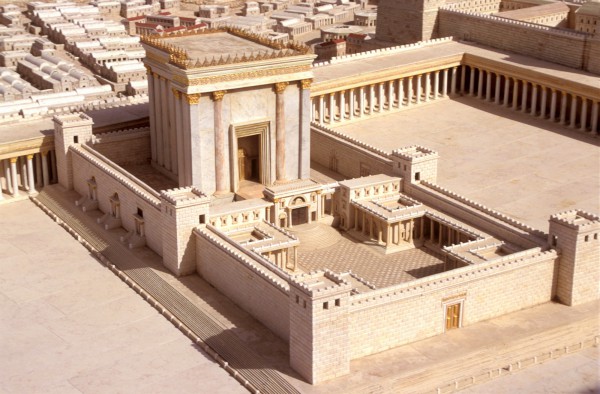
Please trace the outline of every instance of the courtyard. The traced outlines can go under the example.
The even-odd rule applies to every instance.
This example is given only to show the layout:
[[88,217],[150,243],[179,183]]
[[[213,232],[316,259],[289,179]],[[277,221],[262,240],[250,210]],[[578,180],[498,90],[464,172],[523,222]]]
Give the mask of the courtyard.
[[422,145],[438,151],[440,155],[438,170],[438,184],[481,203],[541,230],[547,230],[549,216],[557,212],[577,208],[593,212],[600,212],[600,201],[597,194],[600,189],[600,140],[572,129],[491,103],[469,97],[460,97],[452,100],[436,101],[414,108],[333,127],[337,130],[388,152],[407,145]]

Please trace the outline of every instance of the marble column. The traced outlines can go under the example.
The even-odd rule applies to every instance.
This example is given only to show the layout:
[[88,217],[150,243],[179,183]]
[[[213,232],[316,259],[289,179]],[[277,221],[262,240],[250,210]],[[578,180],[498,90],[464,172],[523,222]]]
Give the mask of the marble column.
[[[156,123],[155,112],[154,107],[149,109],[150,132],[151,154],[152,161],[156,161]],[[154,87],[154,78],[152,70],[149,66],[145,65],[147,70],[148,92],[149,97],[155,100],[156,98],[156,93]]]
[[324,96],[322,95],[320,95],[318,99],[319,99],[319,123],[322,124],[324,123]]
[[503,103],[505,107],[508,107],[509,106],[510,94],[510,77],[506,76],[505,78],[504,95]]
[[378,86],[378,105],[377,110],[378,112],[382,112],[384,107],[384,85],[383,83],[379,83]]
[[451,94],[454,95],[456,94],[457,84],[457,67],[453,67],[452,69],[451,76]]
[[6,187],[7,193],[12,193],[13,191],[13,182],[11,178],[11,171],[10,160],[5,158],[4,163],[4,174],[6,182]]
[[42,172],[43,186],[47,186],[49,183],[48,160],[48,151],[43,151],[40,156],[41,160],[42,168]]
[[171,170],[170,145],[169,124],[168,113],[168,109],[167,86],[168,82],[166,78],[160,76],[160,80],[161,90],[160,99],[162,126],[162,146],[160,150],[162,150],[162,157],[163,161],[162,164],[167,170]]
[[430,100],[431,90],[431,75],[430,73],[426,73],[424,74],[425,82],[425,86],[424,101],[427,102]]
[[199,108],[200,94],[185,94],[185,101],[182,99],[182,111],[183,119],[182,126],[185,141],[190,141],[190,143],[184,144],[184,160],[186,164],[185,179],[184,183],[179,185],[180,187],[194,185],[201,189],[209,187],[207,185],[202,185],[202,175],[196,173],[196,169],[192,165],[192,158],[197,154],[196,150],[198,147],[193,145],[193,139],[199,137],[200,134],[198,118],[199,120]]
[[13,197],[17,197],[19,194],[17,167],[17,159],[16,157],[14,158],[10,158],[10,169],[11,173],[12,189],[12,193]]
[[433,97],[431,98],[436,99],[437,99],[439,94],[439,86],[440,82],[439,79],[439,70],[434,72],[434,80]]
[[40,190],[39,189],[44,186],[43,185],[42,174],[41,157],[41,153],[38,153],[34,155],[35,168],[35,175],[36,183],[35,181],[36,189]]
[[577,104],[577,97],[576,95],[572,95],[571,105],[570,116],[570,122],[569,127],[574,128],[575,128],[576,124]]
[[[285,114],[284,110],[285,106],[284,95],[285,90],[288,85],[289,84],[286,82],[275,83],[276,101],[276,181],[282,181],[286,180],[285,159]],[[331,112],[331,113],[333,117],[333,112]]]
[[532,88],[531,105],[531,112],[530,112],[532,116],[536,116],[537,112],[537,103],[538,89],[538,85],[536,84],[532,84]]
[[476,71],[477,69],[472,67],[471,70],[470,74],[469,89],[469,95],[472,96],[474,95],[475,91],[474,92],[475,86],[475,77]]
[[300,105],[299,148],[298,179],[310,178],[310,155],[311,131],[309,122],[307,121],[310,117],[309,109],[310,103],[310,90],[312,82],[312,79],[305,79],[300,81]]
[[463,65],[461,67],[461,86],[460,90],[462,94],[463,93],[466,91],[466,68],[469,66]]
[[417,75],[416,78],[416,85],[415,100],[416,104],[420,104],[421,100],[422,88],[422,75]]
[[567,93],[563,91],[564,92],[561,92],[560,114],[560,123],[565,125],[566,121],[567,101]]
[[594,134],[600,134],[600,130],[598,130],[598,123],[599,107],[600,105],[598,101],[593,101],[591,115],[591,133]]
[[519,80],[515,78],[514,77],[513,92],[513,99],[512,108],[513,110],[517,110],[518,106],[519,86]]
[[551,94],[550,113],[549,118],[552,122],[556,121],[556,117],[557,97],[557,91],[553,88],[551,88]]
[[585,132],[587,128],[587,99],[582,97],[582,104],[580,120],[580,130]]
[[25,156],[21,156],[19,157],[20,167],[21,165],[20,171],[20,175],[19,173],[22,187],[23,186],[25,190],[29,190],[28,180],[27,171],[27,160]]
[[539,117],[543,119],[544,119],[546,114],[547,98],[547,88],[540,84],[541,94],[542,92],[541,97],[540,112]]
[[491,97],[492,89],[491,90],[492,82],[492,73],[489,71],[487,71],[486,76],[486,101],[491,101]]
[[[169,139],[170,157],[171,161],[170,164],[170,168],[173,174],[178,175],[178,149],[177,151],[178,138],[177,131],[175,125],[176,122],[175,117],[176,117],[175,110],[175,98],[174,94],[168,94],[168,103],[169,135]],[[166,84],[170,84],[168,80]],[[172,92],[172,89],[169,91]]]
[[368,113],[369,115],[373,113],[374,111],[374,102],[375,98],[374,97],[374,93],[375,85],[369,85],[369,90],[368,109],[369,107]]
[[177,164],[178,185],[184,185],[186,177],[185,173],[190,164],[185,162],[184,155],[184,138],[182,109],[181,97],[182,93],[173,87],[172,89],[174,104],[174,127],[176,136]]
[[442,72],[442,97],[446,97],[448,94],[448,69],[444,69]]
[[365,95],[364,88],[362,85],[359,89],[359,117],[361,117],[364,115],[365,111]]
[[163,132],[164,134],[163,123],[161,105],[161,87],[160,78],[157,74],[153,74],[154,86],[154,106],[156,126],[155,128],[156,134],[156,144],[155,142],[156,155],[154,159],[158,165],[163,166],[163,149],[159,148],[163,145]]
[[404,96],[404,81],[401,77],[398,81],[397,85],[397,103],[398,101],[397,107],[400,108],[403,106]]
[[394,93],[394,82],[393,80],[389,80],[387,85],[388,87],[388,107],[387,105],[388,110],[391,110],[393,106],[395,100]]
[[411,106],[412,105],[413,91],[413,86],[412,88],[413,82],[412,84],[414,76],[409,76],[407,82],[407,90],[406,94],[407,98],[407,106]]
[[[227,156],[226,151],[226,138],[227,138],[223,120],[223,99],[226,92],[224,91],[212,91],[212,96],[214,107],[214,139],[215,161],[215,195],[224,194],[228,192],[227,182],[226,161]],[[277,110],[279,110],[279,106],[278,104]]]
[[342,90],[339,93],[339,120],[340,122],[344,121],[346,116],[345,105],[345,92],[346,91]]
[[477,90],[478,88],[477,94],[477,98],[481,99],[481,98],[485,97],[483,96],[484,90],[484,70],[480,69],[478,69],[478,85]]
[[495,83],[495,95],[494,100],[495,104],[499,105],[500,104],[501,94],[501,75],[499,74],[495,74],[496,78]]
[[349,120],[351,120],[354,118],[355,106],[355,99],[354,90],[353,88],[349,90]]
[[523,79],[523,84],[521,104],[521,112],[525,113],[526,111],[527,113],[528,90],[528,82],[524,80]]
[[27,181],[29,188],[29,194],[32,194],[36,192],[35,187],[34,175],[33,162],[33,154],[32,156],[31,154],[26,156],[27,177]]
[[328,123],[332,124],[335,120],[335,110],[334,93],[329,93],[329,109],[328,113],[329,113]]

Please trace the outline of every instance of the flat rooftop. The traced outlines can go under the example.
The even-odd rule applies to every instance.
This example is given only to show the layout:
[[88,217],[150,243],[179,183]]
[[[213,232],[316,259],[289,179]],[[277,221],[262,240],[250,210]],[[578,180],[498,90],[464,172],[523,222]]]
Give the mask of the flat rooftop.
[[599,192],[600,188],[600,139],[580,133],[573,129],[474,98],[463,97],[451,100],[434,101],[417,107],[340,126],[333,127],[337,130],[388,152],[403,146],[417,144],[436,150],[440,156],[438,168],[438,184],[541,230],[547,231],[549,216],[558,212],[576,208],[595,213],[600,212]]
[[180,37],[176,36],[167,38],[163,40],[164,42],[186,50],[190,58],[195,59],[212,59],[214,56],[217,60],[222,56],[226,57],[230,55],[232,56],[261,52],[273,52],[272,48],[254,42],[226,32],[217,32],[207,34],[184,36]]

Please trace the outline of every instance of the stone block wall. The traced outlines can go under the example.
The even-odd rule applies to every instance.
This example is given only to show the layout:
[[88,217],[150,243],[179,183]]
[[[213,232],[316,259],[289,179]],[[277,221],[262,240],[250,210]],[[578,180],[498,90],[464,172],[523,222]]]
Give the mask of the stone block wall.
[[363,176],[374,174],[387,174],[392,175],[392,161],[386,156],[384,152],[377,153],[374,151],[345,140],[339,136],[311,127],[311,161],[318,163],[348,178],[357,178]]
[[195,231],[197,273],[238,305],[262,323],[285,341],[289,341],[290,320],[289,315],[289,286],[287,282],[257,263],[242,255],[243,251],[233,249],[233,246],[214,234],[205,230],[199,231]]
[[93,148],[100,153],[112,161],[121,166],[125,165],[148,164],[151,158],[150,143],[150,133],[148,128],[136,129],[113,132],[95,135],[93,141]]
[[98,206],[101,211],[106,213],[111,211],[110,197],[117,193],[119,197],[122,226],[127,231],[135,231],[135,222],[133,216],[138,212],[138,208],[142,210],[145,224],[146,245],[157,254],[162,256],[162,231],[159,199],[140,188],[126,178],[127,174],[122,171],[116,176],[115,169],[102,165],[99,160],[87,154],[80,148],[72,149],[73,183],[76,191],[83,196],[88,196],[88,180],[94,177],[97,185]]
[[587,46],[584,61],[586,70],[593,73],[600,74],[600,36],[596,34],[596,36],[589,38],[586,43]]
[[405,344],[443,333],[445,329],[445,309],[448,304],[461,303],[461,327],[552,300],[555,282],[557,254],[553,251],[543,253],[537,248],[522,254],[524,258],[503,258],[498,261],[460,268],[400,285],[350,297],[350,339],[351,359],[359,358]]
[[[439,10],[439,36],[452,36],[458,39],[473,41],[496,48],[514,52],[578,69],[584,68],[584,49],[586,36],[578,33],[566,32],[523,22],[508,20],[486,15],[462,12],[444,9]],[[520,36],[518,40],[513,39]]]

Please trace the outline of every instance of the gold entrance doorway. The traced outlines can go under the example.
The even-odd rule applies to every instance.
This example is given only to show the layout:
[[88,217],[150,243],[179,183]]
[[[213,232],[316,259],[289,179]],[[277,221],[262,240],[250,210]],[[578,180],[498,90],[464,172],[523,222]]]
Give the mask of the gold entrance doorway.
[[446,331],[448,330],[455,329],[460,327],[460,323],[461,303],[454,304],[446,305],[446,322],[445,327]]
[[244,125],[232,125],[230,137],[231,178],[232,191],[237,192],[242,186],[247,187],[248,185],[257,184],[267,185],[272,183],[270,163],[270,157],[269,122],[261,122]]

